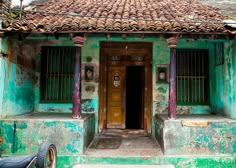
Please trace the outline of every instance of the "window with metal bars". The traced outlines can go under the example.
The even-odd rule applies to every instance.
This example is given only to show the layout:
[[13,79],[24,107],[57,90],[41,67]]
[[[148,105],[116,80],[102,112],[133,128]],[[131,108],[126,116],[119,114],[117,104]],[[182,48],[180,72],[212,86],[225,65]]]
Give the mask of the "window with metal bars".
[[177,67],[176,65],[177,83],[177,103],[181,105],[187,105],[204,104],[208,104],[209,86],[208,77],[209,65],[208,50],[202,49],[177,49],[176,54],[176,59]]
[[42,102],[57,103],[67,103],[72,102],[73,83],[74,77],[74,67],[75,51],[75,47],[59,47],[43,46],[42,48],[41,63],[41,100]]

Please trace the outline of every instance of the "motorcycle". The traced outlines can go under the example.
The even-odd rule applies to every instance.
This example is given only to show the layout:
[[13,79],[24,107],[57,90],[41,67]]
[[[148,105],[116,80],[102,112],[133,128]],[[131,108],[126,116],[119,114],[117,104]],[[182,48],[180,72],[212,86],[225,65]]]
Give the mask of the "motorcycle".
[[26,156],[16,156],[4,158],[0,158],[0,168],[33,168],[35,165],[36,167],[37,168],[56,168],[57,156],[57,150],[55,145],[51,143],[47,142],[40,144],[38,152],[36,155]]

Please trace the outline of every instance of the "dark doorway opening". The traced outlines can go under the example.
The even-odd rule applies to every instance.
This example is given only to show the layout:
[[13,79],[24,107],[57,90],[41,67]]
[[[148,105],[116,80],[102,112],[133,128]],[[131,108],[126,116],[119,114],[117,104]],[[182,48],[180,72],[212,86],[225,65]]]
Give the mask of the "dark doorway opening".
[[126,129],[143,129],[143,112],[144,110],[143,100],[144,74],[144,67],[138,66],[127,66],[126,73]]

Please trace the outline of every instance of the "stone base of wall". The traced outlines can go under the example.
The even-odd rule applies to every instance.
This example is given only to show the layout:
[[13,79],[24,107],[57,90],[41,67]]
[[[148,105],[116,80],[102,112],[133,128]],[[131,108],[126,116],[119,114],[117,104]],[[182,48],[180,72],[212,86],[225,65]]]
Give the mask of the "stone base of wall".
[[32,114],[21,116],[5,119],[0,120],[1,132],[0,137],[3,138],[3,142],[0,146],[1,151],[3,156],[21,155],[36,154],[38,150],[39,144],[45,141],[50,141],[56,145],[57,149],[58,156],[62,155],[63,156],[73,155],[77,156],[83,154],[90,143],[93,139],[95,134],[95,120],[93,114],[83,115],[81,119],[72,119],[71,114],[66,113],[62,114],[54,113],[32,113]]
[[236,120],[225,118],[221,116],[209,115],[179,115],[176,120],[168,120],[168,115],[155,115],[155,136],[159,143],[165,155],[206,155],[229,154],[236,154]]

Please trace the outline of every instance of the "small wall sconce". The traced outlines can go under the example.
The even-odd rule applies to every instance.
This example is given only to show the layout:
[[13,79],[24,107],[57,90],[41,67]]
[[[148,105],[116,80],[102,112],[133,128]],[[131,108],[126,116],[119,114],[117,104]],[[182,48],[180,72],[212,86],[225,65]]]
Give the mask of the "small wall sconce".
[[159,72],[159,76],[160,80],[166,80],[166,72],[162,70],[162,71]]
[[157,74],[156,78],[156,82],[159,83],[168,83],[169,81],[169,65],[167,64],[160,64],[156,66],[156,74]]

